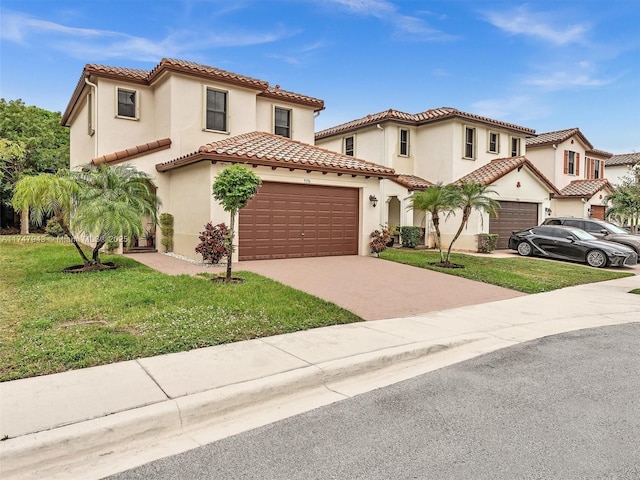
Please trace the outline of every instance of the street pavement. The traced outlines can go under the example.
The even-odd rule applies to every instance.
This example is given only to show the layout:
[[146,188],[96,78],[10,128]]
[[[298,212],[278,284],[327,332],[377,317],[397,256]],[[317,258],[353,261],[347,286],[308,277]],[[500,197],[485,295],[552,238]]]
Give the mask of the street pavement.
[[414,315],[324,328],[44,376],[0,383],[0,436],[9,438],[0,443],[0,476],[4,479],[85,479],[100,478],[300,413],[492,351],[545,336],[586,328],[640,321],[640,296],[627,293],[640,285],[640,277],[634,276],[621,279]]
[[382,480],[437,479],[441,480],[586,479],[637,480],[640,476],[640,449],[637,436],[640,429],[640,374],[640,358],[637,347],[640,342],[640,322],[575,331],[535,340],[500,350],[222,440],[181,454],[156,461],[114,476],[108,480],[194,480],[213,479],[236,480]]

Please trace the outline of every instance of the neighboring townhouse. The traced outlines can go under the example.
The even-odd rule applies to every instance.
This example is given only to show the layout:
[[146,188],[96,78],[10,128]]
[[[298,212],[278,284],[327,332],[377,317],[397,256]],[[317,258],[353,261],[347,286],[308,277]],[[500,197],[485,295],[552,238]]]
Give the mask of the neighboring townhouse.
[[[640,153],[636,152],[637,153],[631,153],[614,155],[606,159],[605,166],[606,164],[606,178],[615,186],[619,185],[628,178],[632,178],[631,176],[632,168],[637,165],[640,165]],[[640,184],[640,177],[635,180]]]
[[381,179],[396,178],[391,167],[363,161],[356,156],[328,151],[313,145],[315,117],[325,108],[322,100],[270,86],[268,82],[187,61],[164,59],[150,71],[97,65],[86,65],[62,119],[62,124],[71,128],[71,168],[90,162],[112,164],[126,162],[151,175],[161,204],[160,211],[174,215],[174,252],[199,259],[194,250],[206,222],[229,223],[229,214],[212,198],[212,184],[217,174],[232,162],[246,164],[262,178],[263,184],[248,206],[241,210],[238,221],[238,246],[233,260],[265,259],[310,256],[368,254],[369,233],[379,226],[379,216],[371,198],[381,198]]
[[[381,223],[422,226],[425,230],[425,243],[433,245],[431,222],[422,212],[412,211],[409,198],[412,192],[439,182],[446,184],[462,180],[480,182],[491,186],[502,206],[498,218],[491,218],[474,211],[467,227],[455,245],[458,249],[475,250],[479,233],[499,233],[499,248],[507,248],[507,241],[511,231],[539,224],[550,209],[550,196],[559,193],[550,180],[525,157],[527,139],[536,133],[532,129],[460,111],[454,108],[444,107],[413,114],[389,110],[354,120],[316,133],[316,145],[365,159],[394,169],[398,174],[397,179],[383,180],[381,190],[382,198]],[[457,229],[460,219],[454,216],[442,225],[443,243],[448,243]]]
[[606,162],[613,154],[595,148],[577,127],[576,128],[543,133],[527,139],[527,157],[560,191],[559,195],[554,195],[551,202],[551,216],[561,216],[590,217],[604,219],[606,204],[605,198],[612,190],[611,184],[606,178]]

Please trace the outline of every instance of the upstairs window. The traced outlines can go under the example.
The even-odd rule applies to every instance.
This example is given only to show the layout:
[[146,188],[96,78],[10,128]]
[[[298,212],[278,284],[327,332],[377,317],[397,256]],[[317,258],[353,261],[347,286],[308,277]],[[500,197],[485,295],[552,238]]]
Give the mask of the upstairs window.
[[121,88],[117,88],[117,117],[136,119],[138,118],[138,91]]
[[227,132],[228,92],[206,88],[206,110],[205,129],[215,131]]
[[291,138],[291,110],[276,107],[274,113],[274,126],[275,124],[274,133],[284,137]]
[[499,133],[495,132],[489,132],[488,137],[488,152],[491,153],[499,153]]
[[404,156],[409,156],[410,148],[409,142],[410,134],[409,130],[404,129],[400,129],[399,155]]
[[471,127],[464,126],[464,158],[471,159],[475,159],[476,149],[476,129]]
[[511,137],[511,157],[515,157],[520,156],[520,144],[521,146],[520,138],[515,137]]
[[565,150],[564,153],[564,173],[570,175],[579,175],[579,163],[580,157],[579,153],[573,151]]
[[587,179],[598,179],[603,178],[603,174],[604,162],[600,160],[590,158],[586,158],[585,165],[585,174]]
[[344,138],[344,142],[343,149],[345,155],[354,156],[354,139],[353,135],[348,137]]

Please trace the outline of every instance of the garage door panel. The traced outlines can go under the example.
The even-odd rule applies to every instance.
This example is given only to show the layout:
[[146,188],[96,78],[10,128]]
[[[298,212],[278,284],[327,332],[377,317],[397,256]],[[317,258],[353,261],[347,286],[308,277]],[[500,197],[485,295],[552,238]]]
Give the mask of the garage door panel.
[[292,258],[308,256],[347,255],[357,254],[358,244],[358,226],[359,194],[357,189],[350,188],[332,187],[264,182],[256,195],[240,212],[239,225],[239,256],[240,260],[279,258]]
[[498,241],[496,247],[498,249],[508,249],[508,240],[513,231],[521,230],[538,224],[538,204],[525,202],[509,202],[505,201],[500,203],[501,207],[498,211],[498,218],[490,218],[489,227],[489,233],[498,234]]

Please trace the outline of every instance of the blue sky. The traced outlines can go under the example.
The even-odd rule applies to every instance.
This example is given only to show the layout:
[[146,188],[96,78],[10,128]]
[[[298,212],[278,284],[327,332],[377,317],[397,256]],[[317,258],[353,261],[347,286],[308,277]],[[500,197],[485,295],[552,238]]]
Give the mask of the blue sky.
[[21,98],[25,103],[56,111],[63,111],[86,63],[150,69],[163,57],[195,61],[261,79],[288,90],[324,99],[326,108],[316,120],[317,130],[391,108],[411,113],[446,106],[536,129],[538,133],[578,126],[596,148],[615,153],[640,152],[640,3],[636,0],[532,0],[528,2],[479,0],[223,0],[1,0],[0,95],[7,100]]

